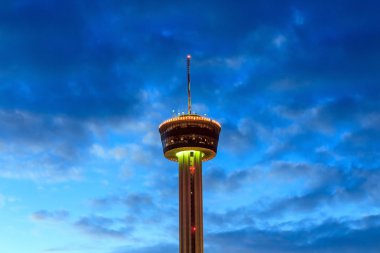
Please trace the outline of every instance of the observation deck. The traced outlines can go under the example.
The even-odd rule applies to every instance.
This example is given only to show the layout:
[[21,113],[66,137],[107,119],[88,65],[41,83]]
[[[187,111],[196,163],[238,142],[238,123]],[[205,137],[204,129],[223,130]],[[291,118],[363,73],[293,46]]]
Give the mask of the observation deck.
[[216,156],[219,137],[219,134],[221,130],[221,125],[215,120],[195,114],[186,114],[171,118],[163,122],[159,127],[164,155],[168,159],[172,161],[177,161],[178,159],[176,155],[178,152],[191,150],[200,151],[202,154],[202,161],[210,160]]

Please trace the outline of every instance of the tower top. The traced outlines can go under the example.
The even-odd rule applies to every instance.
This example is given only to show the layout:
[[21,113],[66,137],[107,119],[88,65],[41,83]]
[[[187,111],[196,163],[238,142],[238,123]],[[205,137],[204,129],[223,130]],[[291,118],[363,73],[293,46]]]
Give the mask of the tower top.
[[191,114],[191,98],[190,81],[190,62],[191,56],[189,53],[187,56],[187,80],[188,96],[188,114]]
[[188,100],[188,114],[182,113],[182,115],[175,116],[161,123],[159,127],[164,155],[168,159],[174,161],[178,161],[177,153],[184,151],[200,151],[202,154],[201,160],[206,161],[215,157],[217,152],[217,147],[219,139],[219,134],[221,130],[221,124],[210,118],[192,113],[191,108],[190,76],[190,63],[191,55],[187,55],[186,60],[187,58]]

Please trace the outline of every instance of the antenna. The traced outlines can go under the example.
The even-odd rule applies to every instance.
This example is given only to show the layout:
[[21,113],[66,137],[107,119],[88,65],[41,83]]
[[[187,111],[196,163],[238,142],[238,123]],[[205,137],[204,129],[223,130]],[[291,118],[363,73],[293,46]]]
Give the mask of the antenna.
[[191,99],[190,82],[190,63],[191,55],[187,55],[187,78],[188,84],[187,82],[188,94],[188,114],[191,114]]

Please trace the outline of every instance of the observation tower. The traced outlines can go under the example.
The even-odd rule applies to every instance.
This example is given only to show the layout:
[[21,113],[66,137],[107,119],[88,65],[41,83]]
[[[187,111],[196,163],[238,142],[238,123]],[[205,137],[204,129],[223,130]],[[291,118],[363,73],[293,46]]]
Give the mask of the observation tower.
[[221,126],[217,121],[192,113],[191,108],[190,77],[190,62],[191,56],[187,55],[187,76],[188,98],[188,110],[187,114],[183,114],[169,119],[165,121],[159,126],[164,156],[171,161],[178,162],[179,166],[179,239],[180,241],[179,248],[180,253],[203,253],[203,221],[202,186],[202,162],[210,160],[216,156],[219,137]]

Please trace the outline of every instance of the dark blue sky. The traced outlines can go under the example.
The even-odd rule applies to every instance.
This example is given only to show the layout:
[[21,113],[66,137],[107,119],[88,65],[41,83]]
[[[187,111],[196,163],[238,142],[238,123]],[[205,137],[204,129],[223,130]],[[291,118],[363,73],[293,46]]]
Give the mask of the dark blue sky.
[[195,112],[208,115],[222,123],[218,157],[204,164],[204,206],[205,252],[244,253],[333,253],[376,253],[380,247],[380,20],[378,12],[380,4],[375,1],[132,1],[93,1],[0,0],[0,218],[0,252],[24,253],[57,252],[145,253],[178,252],[178,181],[176,164],[163,158],[157,126],[173,114],[186,110],[186,54],[192,54],[192,92]]

